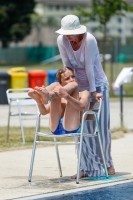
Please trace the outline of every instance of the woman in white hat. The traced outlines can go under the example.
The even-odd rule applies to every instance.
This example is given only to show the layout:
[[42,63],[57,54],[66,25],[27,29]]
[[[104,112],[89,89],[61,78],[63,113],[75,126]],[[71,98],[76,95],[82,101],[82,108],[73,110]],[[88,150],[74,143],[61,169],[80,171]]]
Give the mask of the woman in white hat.
[[[100,117],[100,124],[103,147],[105,157],[109,175],[115,174],[115,170],[113,166],[113,163],[111,155],[111,143],[110,120],[109,98],[108,93],[108,81],[106,76],[101,65],[101,64],[97,42],[94,36],[88,32],[86,27],[80,24],[78,16],[73,15],[68,15],[61,19],[61,28],[55,32],[60,34],[57,39],[57,42],[62,60],[64,66],[67,66],[73,69],[77,80],[80,91],[86,90],[90,91],[93,98],[98,102],[101,97],[103,100],[102,107]],[[84,137],[83,144],[80,173],[80,178],[87,176],[103,176],[103,166],[99,148],[97,144],[97,139]],[[88,132],[93,132],[93,121],[88,121],[87,124]],[[76,178],[75,174],[72,178]]]

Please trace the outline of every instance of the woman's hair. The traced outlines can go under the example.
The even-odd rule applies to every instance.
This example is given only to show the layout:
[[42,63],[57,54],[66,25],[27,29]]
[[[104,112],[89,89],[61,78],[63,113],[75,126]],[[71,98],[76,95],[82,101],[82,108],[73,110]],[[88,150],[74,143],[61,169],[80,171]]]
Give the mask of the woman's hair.
[[61,84],[61,82],[62,74],[66,72],[67,70],[71,70],[73,73],[73,70],[71,68],[67,67],[63,67],[57,71],[56,76],[57,77],[60,84]]
[[73,35],[74,38],[78,38],[79,42],[83,39],[84,35],[85,34],[80,34],[76,35]]

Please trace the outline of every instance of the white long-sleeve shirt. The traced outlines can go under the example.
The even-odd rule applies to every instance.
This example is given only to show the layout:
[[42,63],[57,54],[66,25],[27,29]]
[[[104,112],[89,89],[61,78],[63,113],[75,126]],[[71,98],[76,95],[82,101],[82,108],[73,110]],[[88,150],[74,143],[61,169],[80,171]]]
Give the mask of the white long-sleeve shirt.
[[88,32],[85,34],[80,47],[77,51],[74,51],[70,43],[65,37],[66,36],[60,35],[58,36],[57,41],[58,47],[61,55],[62,61],[64,66],[69,67],[73,69],[79,86],[79,91],[85,90],[89,90],[90,92],[94,92],[96,91],[96,87],[102,86],[106,86],[108,85],[108,81],[106,76],[101,65],[100,56],[99,57],[99,52],[96,40],[94,36]]

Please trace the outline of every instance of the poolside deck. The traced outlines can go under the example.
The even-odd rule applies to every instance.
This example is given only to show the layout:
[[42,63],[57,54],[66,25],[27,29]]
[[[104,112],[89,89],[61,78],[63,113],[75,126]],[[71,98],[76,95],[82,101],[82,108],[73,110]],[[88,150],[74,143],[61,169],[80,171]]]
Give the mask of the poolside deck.
[[0,199],[2,200],[9,199],[13,199],[23,197],[27,197],[34,195],[49,193],[53,192],[66,190],[101,184],[101,183],[114,182],[121,180],[125,180],[133,178],[133,133],[125,134],[125,137],[112,141],[112,154],[116,171],[116,178],[107,180],[86,180],[82,179],[78,185],[69,176],[75,174],[76,170],[76,165],[77,161],[75,151],[75,146],[61,146],[59,147],[63,172],[63,176],[61,179],[59,176],[57,163],[55,153],[55,147],[51,147],[37,148],[36,153],[33,174],[32,182],[30,184],[28,181],[28,176],[32,149],[5,152],[1,152],[0,155]]

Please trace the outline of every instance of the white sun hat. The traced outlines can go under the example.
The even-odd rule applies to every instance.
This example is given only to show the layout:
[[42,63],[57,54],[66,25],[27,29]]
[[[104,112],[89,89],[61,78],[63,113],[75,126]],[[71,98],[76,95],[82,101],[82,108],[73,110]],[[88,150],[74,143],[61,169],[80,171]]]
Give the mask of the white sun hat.
[[61,23],[61,27],[60,29],[56,31],[56,33],[64,35],[76,35],[85,33],[87,30],[86,26],[82,25],[80,25],[80,22],[78,17],[74,15],[66,15],[63,19],[62,17]]

